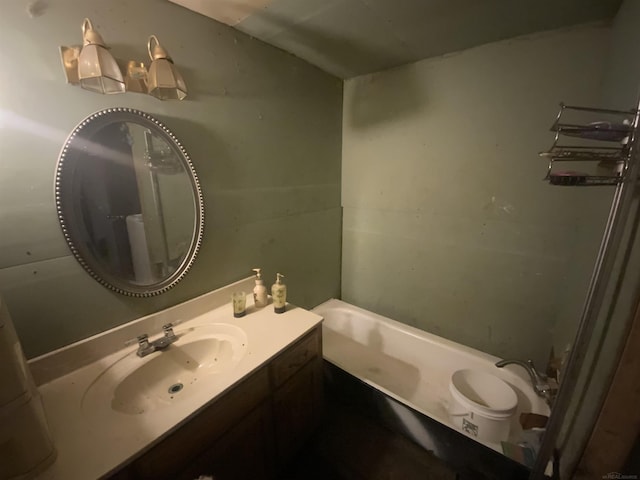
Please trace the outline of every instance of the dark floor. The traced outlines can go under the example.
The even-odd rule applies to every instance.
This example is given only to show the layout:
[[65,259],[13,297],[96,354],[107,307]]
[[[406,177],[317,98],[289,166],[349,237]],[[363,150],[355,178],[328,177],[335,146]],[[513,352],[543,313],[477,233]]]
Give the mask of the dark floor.
[[306,446],[301,454],[297,458],[291,466],[289,470],[279,477],[279,480],[350,480],[340,475],[335,466],[314,452],[312,446]]
[[324,422],[314,438],[302,448],[300,453],[290,467],[278,480],[452,480],[456,480],[456,474],[439,460],[410,441],[390,431],[348,408],[337,404],[327,405]]

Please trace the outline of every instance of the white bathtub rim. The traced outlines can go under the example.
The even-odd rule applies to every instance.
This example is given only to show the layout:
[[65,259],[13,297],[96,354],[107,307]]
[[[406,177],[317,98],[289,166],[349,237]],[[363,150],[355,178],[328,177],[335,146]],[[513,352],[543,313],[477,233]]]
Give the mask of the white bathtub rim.
[[494,364],[502,359],[500,358],[473,348],[450,340],[432,333],[376,313],[338,299],[331,299],[315,307],[311,310],[317,312],[323,309],[342,310],[355,310],[360,313],[367,316],[372,316],[387,323],[395,329],[405,332],[415,338],[425,339],[443,346],[460,351],[471,354],[475,356],[479,354]]
[[[531,387],[530,380],[525,370],[515,365],[509,365],[500,369],[494,365],[502,358],[453,341],[424,330],[400,322],[349,303],[343,300],[333,298],[322,303],[311,310],[323,316],[322,311],[327,309],[338,310],[353,310],[357,312],[388,324],[394,329],[407,334],[414,338],[425,340],[447,350],[456,351],[481,362],[483,370],[499,377],[506,381],[510,380],[514,381],[516,376],[516,388]],[[323,327],[332,330],[325,317]]]

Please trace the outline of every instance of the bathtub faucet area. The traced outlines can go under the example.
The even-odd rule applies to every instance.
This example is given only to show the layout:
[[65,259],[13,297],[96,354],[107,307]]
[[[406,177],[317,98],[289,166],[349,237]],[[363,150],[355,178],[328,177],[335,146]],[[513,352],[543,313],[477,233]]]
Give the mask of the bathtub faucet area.
[[555,381],[544,374],[539,372],[535,367],[533,361],[529,359],[525,362],[521,360],[513,359],[506,359],[496,363],[495,366],[501,368],[507,365],[512,364],[518,365],[524,368],[528,373],[530,377],[534,391],[539,396],[545,399],[550,408],[553,404],[558,388]]

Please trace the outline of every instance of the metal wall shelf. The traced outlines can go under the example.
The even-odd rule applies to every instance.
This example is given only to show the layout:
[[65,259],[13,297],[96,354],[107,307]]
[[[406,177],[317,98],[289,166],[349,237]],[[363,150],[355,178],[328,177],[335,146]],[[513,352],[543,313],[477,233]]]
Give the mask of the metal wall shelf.
[[[552,148],[538,155],[549,160],[548,171],[544,179],[553,185],[568,186],[605,186],[616,185],[622,182],[629,166],[631,140],[634,134],[634,120],[637,110],[616,110],[565,105],[561,102],[559,112],[550,130],[556,133]],[[562,162],[599,162],[595,167],[591,166],[585,171],[562,170]],[[561,144],[561,140],[568,143]]]

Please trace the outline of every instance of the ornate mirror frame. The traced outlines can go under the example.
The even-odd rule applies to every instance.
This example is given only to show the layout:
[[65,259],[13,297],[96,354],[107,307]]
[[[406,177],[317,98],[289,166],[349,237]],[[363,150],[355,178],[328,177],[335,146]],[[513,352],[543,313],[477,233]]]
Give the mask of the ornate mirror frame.
[[[65,142],[58,159],[55,177],[55,200],[59,222],[65,239],[73,255],[87,273],[106,288],[124,295],[134,297],[151,297],[164,293],[180,282],[192,267],[201,245],[204,229],[204,204],[202,192],[196,171],[188,154],[179,140],[164,124],[147,113],[130,108],[119,107],[105,109],[91,114],[76,126]],[[154,283],[144,285],[121,278],[106,271],[89,248],[84,246],[80,235],[85,226],[74,224],[73,206],[75,199],[73,193],[74,173],[81,161],[90,161],[90,158],[81,158],[77,151],[91,149],[91,137],[102,128],[117,122],[130,122],[151,130],[169,145],[173,151],[179,158],[189,179],[193,194],[195,219],[191,242],[184,257],[174,272]]]

